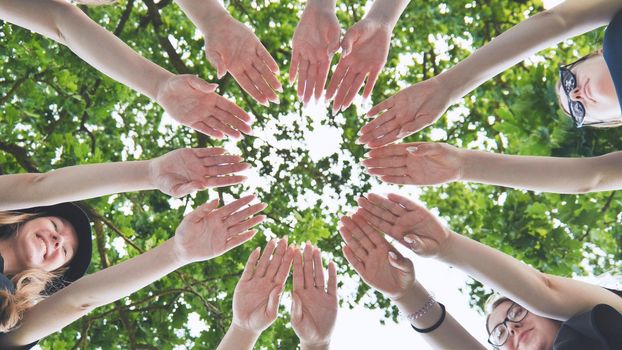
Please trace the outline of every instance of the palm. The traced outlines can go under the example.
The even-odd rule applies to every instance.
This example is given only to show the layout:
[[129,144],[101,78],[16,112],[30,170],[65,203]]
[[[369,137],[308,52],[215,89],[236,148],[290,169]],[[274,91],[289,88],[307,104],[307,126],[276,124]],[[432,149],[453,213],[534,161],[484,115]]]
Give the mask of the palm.
[[388,256],[389,249],[385,244],[377,247],[369,252],[369,256],[365,261],[365,270],[361,274],[362,278],[370,285],[389,297],[394,299],[400,297],[404,292],[414,281],[414,275],[406,273],[394,267],[389,263]]
[[[191,215],[186,216],[178,227],[176,235],[180,235],[187,239],[186,246],[193,246],[189,251],[190,258],[193,260],[204,260],[212,258],[221,254],[226,250],[226,244],[227,228],[223,225],[221,220],[217,216],[214,210],[204,217],[198,218]],[[201,237],[199,240],[193,237]]]
[[319,289],[306,289],[301,291],[296,292],[299,298],[304,301],[302,304],[302,315],[301,319],[296,319],[292,318],[292,326],[300,339],[304,339],[309,343],[319,343],[329,339],[336,321],[335,312],[337,308],[337,296],[330,295]]
[[233,317],[234,323],[244,328],[249,329],[262,330],[267,328],[274,320],[268,312],[269,293],[279,285],[265,279],[260,284],[255,281],[240,281],[235,289],[233,303]]
[[440,221],[428,211],[424,209],[418,209],[409,211],[402,215],[395,221],[389,234],[400,241],[404,242],[403,237],[411,234],[416,235],[422,240],[426,240],[425,249],[417,252],[421,255],[433,255],[437,254],[442,245],[446,240],[449,233]]
[[407,173],[413,184],[420,185],[428,185],[441,184],[458,180],[460,176],[459,166],[455,157],[451,157],[443,151],[435,154],[427,154],[420,156],[407,155],[407,159],[406,163],[407,169]]
[[294,34],[292,43],[294,51],[300,50],[300,54],[305,57],[316,56],[318,61],[335,52],[338,47],[340,31],[340,27],[335,12],[315,10],[305,10]]
[[369,67],[366,70],[370,71],[373,69],[381,69],[386,62],[389,50],[391,33],[388,29],[372,21],[363,20],[354,26],[360,26],[362,34],[359,40],[354,43],[351,53],[344,60],[353,64]]
[[193,191],[182,188],[183,185],[193,181],[202,181],[201,177],[196,175],[204,173],[204,165],[191,149],[183,149],[175,151],[163,156],[162,159],[158,159],[157,167],[154,171],[153,177],[155,181],[155,186],[161,191],[166,194],[177,197],[186,195]]

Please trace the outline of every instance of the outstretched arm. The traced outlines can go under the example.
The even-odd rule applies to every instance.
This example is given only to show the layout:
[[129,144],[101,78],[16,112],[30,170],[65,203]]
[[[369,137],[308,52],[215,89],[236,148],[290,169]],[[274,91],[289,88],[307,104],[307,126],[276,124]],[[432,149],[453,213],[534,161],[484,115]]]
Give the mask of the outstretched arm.
[[43,35],[69,47],[76,54],[95,68],[114,79],[157,101],[173,119],[198,131],[216,138],[222,138],[226,135],[233,137],[240,137],[242,133],[250,133],[251,118],[235,104],[214,93],[216,85],[208,83],[193,75],[175,75],[139,55],[117,37],[96,23],[77,7],[61,0],[0,0],[0,18]]
[[87,199],[117,193],[154,189],[158,189],[167,194],[178,197],[208,187],[219,187],[241,183],[246,177],[236,175],[227,176],[246,169],[250,165],[241,162],[241,157],[226,154],[223,148],[203,148],[201,149],[181,149],[170,152],[160,157],[145,161],[135,161],[82,165],[63,168],[45,173],[31,173],[0,176],[0,211],[20,209]]
[[[421,284],[416,281],[414,267],[411,261],[403,256],[374,228],[368,223],[363,215],[358,213],[350,217],[342,217],[340,232],[346,244],[343,250],[345,256],[355,270],[367,284],[381,292],[395,303],[403,314],[408,316],[419,313],[419,317],[409,317],[412,326],[422,329],[431,327],[440,320],[443,312],[438,302],[431,303],[430,294]],[[439,327],[429,333],[420,333],[425,340],[436,349],[452,349],[481,350],[486,349],[446,311],[446,315]]]
[[17,346],[29,344],[63,328],[98,307],[111,303],[132,293],[150,284],[169,273],[189,263],[206,260],[216,257],[252,238],[256,230],[247,231],[264,220],[265,216],[252,216],[265,208],[265,204],[256,204],[244,209],[255,197],[248,196],[217,209],[218,200],[211,201],[199,207],[185,217],[177,229],[175,236],[157,247],[141,255],[114,266],[82,278],[31,308],[25,314],[20,327],[0,338],[3,346]]
[[516,25],[493,40],[450,69],[435,77],[409,87],[388,98],[370,109],[367,115],[374,116],[381,114],[361,129],[362,135],[358,141],[372,147],[379,147],[403,138],[435,122],[446,110],[453,103],[488,80],[526,58],[541,50],[556,44],[564,40],[607,24],[622,7],[622,2],[615,0],[567,0],[554,8],[535,15]]
[[423,207],[404,197],[391,193],[387,197],[371,194],[366,198],[359,199],[360,212],[370,224],[395,238],[418,254],[425,256],[433,256],[466,272],[482,283],[492,288],[541,316],[561,320],[566,320],[579,313],[587,311],[601,303],[610,305],[622,312],[622,300],[618,296],[602,287],[567,278],[545,274],[506,254],[453,232],[447,228],[432,214]]
[[614,152],[602,156],[585,158],[575,158],[520,156],[497,154],[488,152],[460,149],[444,143],[408,143],[387,146],[372,150],[363,162],[371,175],[379,176],[382,181],[398,184],[433,185],[456,181],[475,182],[543,192],[566,193],[576,194],[581,193],[615,190],[622,188],[622,152]]

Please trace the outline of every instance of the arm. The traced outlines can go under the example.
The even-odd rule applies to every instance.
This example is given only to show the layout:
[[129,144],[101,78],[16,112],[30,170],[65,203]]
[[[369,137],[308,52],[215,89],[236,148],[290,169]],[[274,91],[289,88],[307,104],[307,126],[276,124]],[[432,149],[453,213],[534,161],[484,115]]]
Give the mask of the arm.
[[25,313],[21,327],[1,338],[4,346],[19,346],[31,343],[63,328],[98,307],[111,303],[132,293],[150,284],[174,270],[192,262],[207,260],[218,256],[252,238],[256,231],[246,231],[262,221],[266,217],[260,216],[249,218],[263,209],[266,205],[258,204],[242,210],[255,196],[248,196],[217,209],[218,200],[211,201],[199,207],[185,217],[177,229],[175,236],[157,247],[137,257],[82,278],[34,306]]
[[262,331],[269,327],[277,317],[279,302],[291,265],[294,248],[287,246],[287,238],[283,238],[276,244],[275,240],[269,241],[260,259],[260,249],[258,248],[251,253],[241,277],[235,289],[233,299],[233,319],[230,327],[219,345],[217,350],[251,350]]
[[282,91],[281,85],[277,78],[279,69],[277,64],[252,31],[243,24],[233,18],[217,0],[175,0],[184,12],[204,35],[206,56],[208,60],[217,70],[217,75],[220,80],[229,71],[242,88],[261,104],[265,106],[269,106],[269,101],[279,103],[278,97],[274,91]]
[[479,281],[496,290],[540,316],[562,320],[566,320],[578,313],[588,311],[596,305],[604,302],[622,312],[622,299],[615,294],[601,287],[567,278],[544,274],[512,257],[497,250],[450,231],[433,215],[424,208],[404,197],[392,194],[385,198],[371,193],[367,198],[362,198],[359,202],[361,214],[374,226],[398,240],[419,255],[428,256],[435,256],[442,261],[459,268],[468,273]]
[[336,268],[333,262],[329,262],[328,273],[328,283],[325,282],[320,250],[307,242],[304,249],[304,258],[299,249],[295,251],[293,265],[294,269],[293,276],[293,285],[291,311],[291,321],[292,327],[299,338],[302,350],[329,350],[331,337],[336,322],[338,307],[337,284]]
[[157,101],[172,118],[183,124],[215,138],[222,138],[226,135],[233,137],[241,137],[240,132],[247,134],[251,132],[250,125],[251,118],[235,104],[214,93],[216,85],[208,83],[193,75],[175,75],[139,55],[117,37],[97,24],[78,8],[65,1],[55,0],[0,0],[0,18],[38,33],[69,47],[73,52],[95,68],[112,78]]
[[[421,284],[416,281],[414,268],[412,262],[404,257],[379,234],[366,220],[363,214],[358,213],[350,217],[342,217],[340,232],[346,244],[343,251],[346,258],[365,282],[382,293],[393,301],[404,315],[411,315],[421,310],[429,299],[430,295]],[[486,349],[447,312],[445,318],[438,328],[431,332],[419,334],[436,349],[451,349],[482,350]],[[412,325],[421,329],[429,328],[439,320],[442,314],[442,310],[436,302],[430,309],[417,319],[412,321]]]
[[432,78],[404,89],[375,106],[368,112],[369,116],[380,115],[361,129],[362,135],[358,141],[372,147],[378,147],[405,137],[435,122],[446,110],[453,103],[486,81],[519,62],[541,50],[556,44],[565,39],[578,35],[607,24],[622,7],[622,3],[615,0],[567,0],[554,8],[532,16],[503,33],[490,42],[450,69]]
[[0,176],[0,191],[1,195],[0,210],[10,210],[49,205],[92,198],[117,193],[154,189],[158,189],[167,194],[179,197],[200,189],[232,185],[242,182],[246,177],[240,176],[223,176],[241,171],[249,167],[248,163],[240,163],[241,157],[224,154],[223,148],[206,148],[204,149],[182,149],[173,151],[152,160],[94,164],[68,167],[45,173],[31,173]]
[[622,188],[622,152],[614,152],[602,156],[585,158],[575,158],[520,156],[498,154],[487,152],[460,149],[444,143],[406,143],[408,144],[391,145],[372,150],[363,162],[370,174],[380,177],[382,181],[399,184],[432,185],[458,181],[467,181],[536,191],[573,194],[602,191],[616,190]]
[[326,94],[327,101],[334,97],[333,106],[333,113],[348,108],[367,77],[367,82],[363,94],[363,98],[368,98],[382,69],[385,65],[389,49],[391,33],[409,0],[375,0],[368,14],[347,31],[341,43],[342,55],[329,84]]

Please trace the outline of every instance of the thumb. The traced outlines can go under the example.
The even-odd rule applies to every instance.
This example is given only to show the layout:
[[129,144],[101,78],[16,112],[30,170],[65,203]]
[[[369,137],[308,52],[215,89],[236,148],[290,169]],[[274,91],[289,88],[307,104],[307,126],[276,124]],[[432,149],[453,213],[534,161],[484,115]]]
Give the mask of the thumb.
[[268,315],[271,315],[272,317],[276,317],[278,311],[278,307],[280,299],[281,293],[283,291],[283,287],[279,285],[279,287],[274,288],[271,292],[268,299],[267,311]]
[[419,255],[428,255],[433,254],[434,247],[430,246],[429,240],[424,240],[416,235],[404,235],[404,240],[409,248],[414,252]]
[[227,68],[223,58],[222,57],[219,52],[210,53],[206,51],[206,55],[209,62],[216,68],[217,72],[217,78],[220,79],[227,73]]
[[432,143],[425,143],[421,142],[423,143],[415,143],[410,145],[406,147],[406,151],[410,154],[416,156],[434,155],[434,154],[439,152],[438,144]]
[[193,88],[202,92],[207,93],[212,93],[217,89],[218,85],[219,84],[209,83],[202,79],[197,76],[190,76],[188,80],[189,85]]
[[292,304],[290,314],[291,312],[292,321],[296,322],[300,322],[302,319],[302,304],[300,299],[297,294],[292,294]]
[[411,261],[408,259],[400,255],[400,256],[394,252],[389,250],[388,254],[389,258],[389,263],[394,267],[401,271],[409,273],[413,270]]
[[352,49],[353,44],[357,41],[358,41],[362,33],[358,26],[354,26],[347,31],[341,43],[342,51],[342,56],[344,57],[350,54]]

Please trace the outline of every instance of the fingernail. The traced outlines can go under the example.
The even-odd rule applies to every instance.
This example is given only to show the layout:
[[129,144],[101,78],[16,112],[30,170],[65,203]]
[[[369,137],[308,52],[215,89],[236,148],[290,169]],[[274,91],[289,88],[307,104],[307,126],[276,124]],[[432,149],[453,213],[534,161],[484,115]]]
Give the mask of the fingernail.
[[[277,92],[282,92],[284,91],[282,86],[280,84],[276,89]],[[291,80],[290,83],[292,83]]]
[[368,153],[367,151],[364,155],[365,158],[370,158],[371,152],[370,150]]
[[395,260],[397,259],[397,255],[393,252],[391,250],[388,254],[391,259]]
[[418,149],[417,147],[411,146],[409,147],[407,147],[406,150],[411,153],[413,153],[417,151]]
[[414,243],[414,238],[413,240],[412,236],[404,236],[404,241],[410,244]]
[[355,142],[355,143],[361,145],[359,144],[363,144],[363,143],[359,137]]

